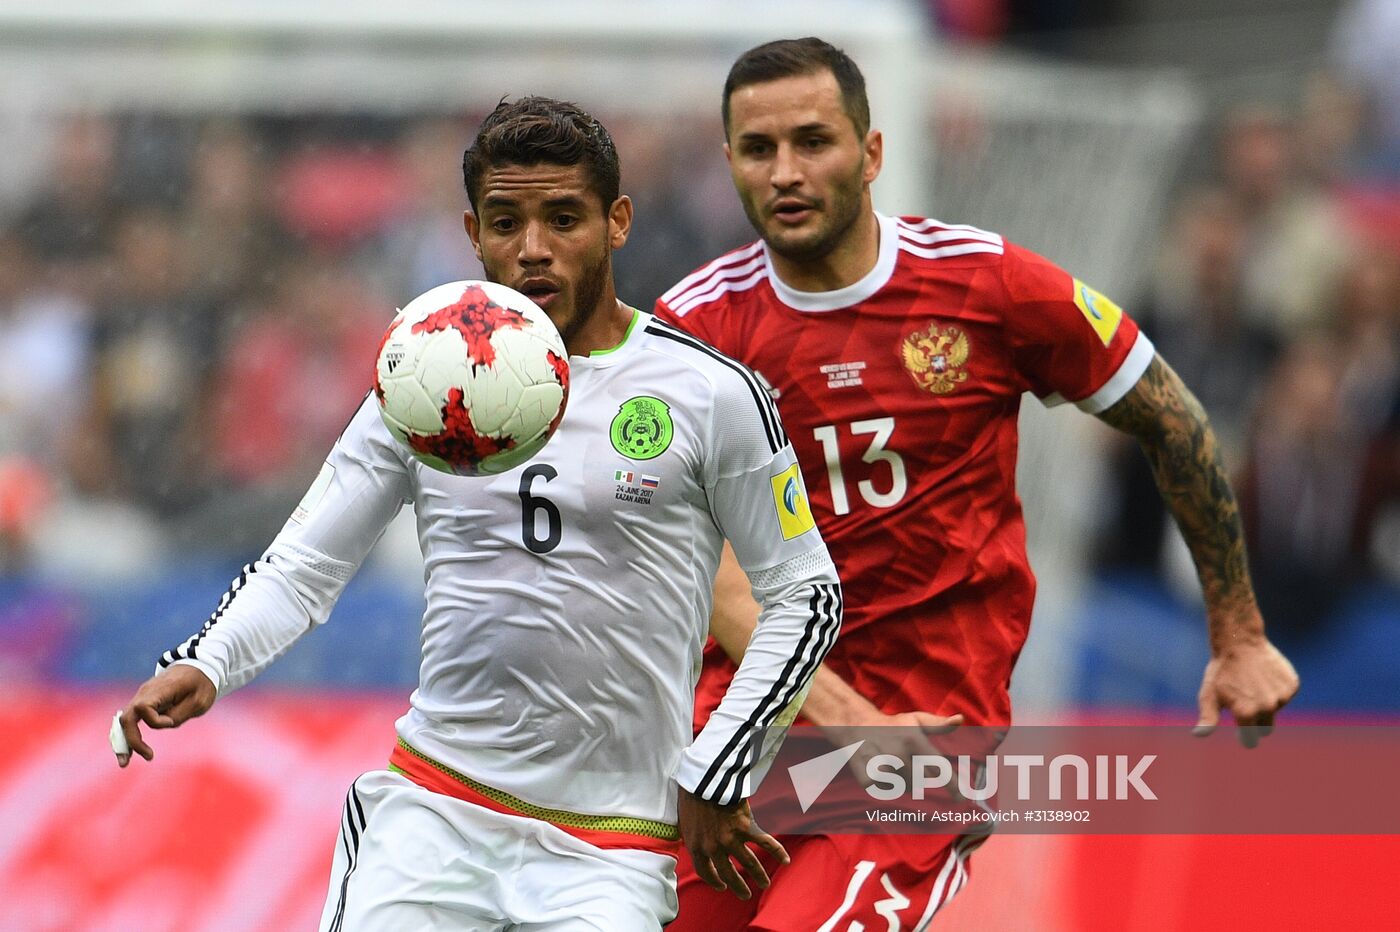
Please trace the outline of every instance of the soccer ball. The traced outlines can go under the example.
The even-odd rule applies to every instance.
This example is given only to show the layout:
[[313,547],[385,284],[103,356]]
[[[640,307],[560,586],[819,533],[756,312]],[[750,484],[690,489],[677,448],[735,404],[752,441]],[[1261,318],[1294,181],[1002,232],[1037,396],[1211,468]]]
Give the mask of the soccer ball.
[[545,445],[562,418],[568,397],[569,369],[562,338],[548,317],[529,298],[503,285],[481,281],[463,281],[437,286],[410,302],[393,321],[384,336],[377,359],[374,388],[382,418],[392,435],[426,465],[451,474],[472,476],[505,472],[531,458]]

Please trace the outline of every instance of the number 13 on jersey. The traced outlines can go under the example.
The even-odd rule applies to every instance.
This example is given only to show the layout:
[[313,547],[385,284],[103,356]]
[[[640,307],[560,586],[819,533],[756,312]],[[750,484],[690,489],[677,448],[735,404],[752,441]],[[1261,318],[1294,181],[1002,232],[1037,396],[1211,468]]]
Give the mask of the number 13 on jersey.
[[[865,502],[876,508],[888,508],[902,500],[907,490],[907,478],[903,460],[897,452],[884,448],[895,430],[895,420],[892,416],[856,421],[844,426],[856,437],[868,436],[872,437],[862,457],[862,462],[866,464],[887,463],[891,474],[888,490],[880,491],[869,477],[856,482],[856,490]],[[824,425],[813,429],[814,438],[821,443],[828,474],[833,509],[836,515],[846,515],[851,509],[849,496],[840,456],[838,427],[843,425]]]

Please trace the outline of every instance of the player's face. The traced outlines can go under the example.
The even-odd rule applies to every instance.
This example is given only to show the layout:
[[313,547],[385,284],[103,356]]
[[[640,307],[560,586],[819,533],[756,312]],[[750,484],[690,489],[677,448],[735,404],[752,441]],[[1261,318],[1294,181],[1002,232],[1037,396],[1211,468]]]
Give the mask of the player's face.
[[531,298],[550,317],[568,344],[612,294],[611,251],[625,244],[632,216],[630,199],[621,197],[605,212],[583,166],[538,165],[502,165],[486,171],[477,200],[477,213],[465,213],[465,226],[489,279],[516,289]]
[[750,222],[775,253],[793,261],[820,260],[842,243],[869,205],[868,185],[879,173],[883,144],[876,130],[861,138],[843,107],[839,86],[829,70],[819,72],[741,87],[730,97],[730,121],[726,154],[737,189]]

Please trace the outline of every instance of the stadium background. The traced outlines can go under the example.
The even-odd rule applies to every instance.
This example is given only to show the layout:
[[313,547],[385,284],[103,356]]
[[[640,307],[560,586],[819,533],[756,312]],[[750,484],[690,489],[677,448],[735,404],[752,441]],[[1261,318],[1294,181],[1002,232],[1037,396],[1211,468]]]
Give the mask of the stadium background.
[[[642,307],[697,263],[750,239],[719,153],[718,88],[735,53],[766,38],[815,32],[846,46],[866,68],[890,157],[876,205],[994,229],[1059,261],[1133,312],[1208,405],[1240,486],[1269,627],[1305,683],[1290,720],[1394,721],[1400,707],[1400,234],[1400,0],[1140,0],[697,3],[384,4],[84,2],[43,5],[0,0],[0,651],[0,929],[263,929],[308,927],[320,905],[343,787],[354,774],[381,764],[416,666],[421,574],[410,520],[394,524],[328,624],[209,718],[159,738],[157,763],[118,773],[102,740],[109,717],[163,651],[204,621],[236,571],[277,531],[365,388],[376,338],[395,307],[432,284],[479,273],[460,228],[460,153],[478,119],[501,95],[537,92],[577,99],[614,130],[638,223],[618,262],[620,294]],[[1194,721],[1194,693],[1206,655],[1199,601],[1180,542],[1166,527],[1136,451],[1088,418],[1027,404],[1021,474],[1042,594],[1015,685],[1019,721]],[[999,838],[977,855],[977,879],[947,913],[947,928],[1085,929],[1373,927],[1400,908],[1390,881],[1400,850],[1389,838]]]

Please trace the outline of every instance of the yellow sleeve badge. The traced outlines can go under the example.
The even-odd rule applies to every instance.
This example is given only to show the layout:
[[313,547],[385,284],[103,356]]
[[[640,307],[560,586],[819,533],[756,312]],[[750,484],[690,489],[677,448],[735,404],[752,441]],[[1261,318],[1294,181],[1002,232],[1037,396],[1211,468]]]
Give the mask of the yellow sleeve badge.
[[781,474],[770,478],[774,504],[784,540],[791,540],[813,529],[815,525],[800,474],[798,465],[795,463]]
[[1076,278],[1073,282],[1074,294],[1074,302],[1099,337],[1104,346],[1109,345],[1121,322],[1123,314],[1121,308],[1103,294],[1088,286]]

